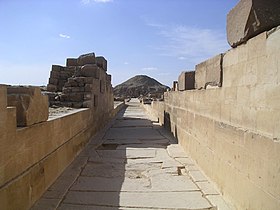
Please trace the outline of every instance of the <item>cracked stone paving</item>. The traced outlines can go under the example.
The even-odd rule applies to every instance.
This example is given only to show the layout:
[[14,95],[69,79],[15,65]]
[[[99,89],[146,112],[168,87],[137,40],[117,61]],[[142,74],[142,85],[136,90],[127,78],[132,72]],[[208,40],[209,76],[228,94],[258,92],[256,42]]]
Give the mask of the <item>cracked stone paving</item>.
[[107,127],[104,131],[95,136],[81,153],[76,158],[64,172],[48,190],[43,195],[32,208],[32,210],[45,210],[49,209],[68,210],[108,210],[121,209],[125,210],[140,209],[146,210],[151,209],[207,209],[212,210],[219,209],[226,210],[233,209],[232,206],[225,202],[223,198],[191,158],[187,155],[168,131],[147,116],[137,99],[133,99],[128,103],[128,107],[117,116]]

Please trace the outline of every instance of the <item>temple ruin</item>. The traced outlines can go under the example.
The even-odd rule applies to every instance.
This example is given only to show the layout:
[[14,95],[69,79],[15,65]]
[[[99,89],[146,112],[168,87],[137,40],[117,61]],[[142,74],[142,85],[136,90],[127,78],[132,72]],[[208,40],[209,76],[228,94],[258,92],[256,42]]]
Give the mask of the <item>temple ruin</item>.
[[[77,58],[68,58],[65,66],[52,65],[47,91],[41,92],[39,87],[17,87],[0,84],[0,209],[41,209],[54,205],[55,209],[59,207],[95,207],[133,209],[140,208],[177,209],[171,205],[170,198],[179,205],[178,209],[225,209],[278,210],[280,206],[280,28],[280,1],[242,0],[229,13],[227,19],[227,36],[231,49],[196,65],[194,71],[183,71],[174,82],[172,90],[164,93],[164,101],[153,101],[151,105],[143,104],[139,107],[135,101],[119,120],[117,113],[124,112],[125,103],[114,104],[111,77],[107,72],[107,60],[92,53],[82,55]],[[95,173],[100,177],[98,170],[111,168],[118,178],[121,170],[125,171],[133,161],[146,168],[155,167],[154,176],[163,171],[171,179],[154,178],[147,181],[148,172],[142,173],[130,173],[116,185],[106,182],[109,192],[93,191],[100,187],[98,180],[93,185],[86,182],[89,173]],[[54,108],[69,107],[67,112],[56,115],[49,113],[49,106]],[[128,139],[135,135],[136,129],[141,135],[134,139],[135,149],[126,149],[132,144]],[[191,190],[183,188],[180,184],[184,182],[184,175],[190,183]],[[97,164],[99,157],[113,162],[108,165]],[[207,186],[203,188],[203,184],[209,184],[208,179],[217,187],[215,192]],[[148,121],[140,110],[142,107],[154,120]],[[49,190],[53,183],[57,183],[61,190]],[[123,187],[125,191],[112,194],[114,189]],[[167,145],[170,139],[177,140],[178,144]],[[157,203],[156,193],[162,197],[162,203]],[[167,147],[168,155],[162,160],[163,154]],[[226,208],[225,201],[232,204],[232,208]],[[129,179],[133,180],[128,185],[122,186]],[[139,170],[140,166],[133,165],[132,169]],[[203,171],[197,179],[192,177]],[[145,165],[145,161],[150,158],[151,162]],[[192,196],[186,198],[184,191]],[[108,174],[101,174],[111,180]],[[174,194],[167,194],[171,188]],[[121,133],[125,128],[128,133]],[[117,165],[124,168],[116,169]],[[148,192],[142,190],[149,188]],[[201,174],[206,175],[201,179]],[[152,142],[155,146],[151,148]]]

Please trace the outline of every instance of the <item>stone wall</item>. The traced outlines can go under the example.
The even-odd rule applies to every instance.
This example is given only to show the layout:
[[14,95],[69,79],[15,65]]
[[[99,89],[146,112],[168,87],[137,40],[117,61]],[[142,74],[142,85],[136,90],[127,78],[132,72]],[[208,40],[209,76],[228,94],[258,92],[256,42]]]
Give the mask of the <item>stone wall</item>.
[[[79,153],[82,149],[94,136],[124,105],[121,104],[114,109],[113,96],[111,89],[111,77],[104,72],[98,79],[98,91],[94,91],[94,100],[90,101],[89,108],[74,109],[68,113],[55,116],[45,119],[45,111],[42,116],[35,119],[31,117],[29,123],[21,124],[17,123],[17,115],[28,116],[34,116],[44,109],[43,105],[48,104],[45,96],[42,96],[38,89],[33,87],[19,87],[15,88],[10,86],[0,85],[0,199],[1,209],[29,209],[32,205],[56,179],[61,173]],[[20,109],[17,107],[22,107],[27,104],[27,109]],[[95,80],[90,77],[86,77],[86,79]],[[68,78],[67,82],[71,82],[71,78]],[[102,61],[100,65],[106,65]]]
[[[237,209],[274,210],[279,209],[280,203],[280,64],[279,60],[280,54],[280,31],[278,27],[270,31],[265,32],[251,39],[247,43],[230,50],[224,54],[222,64],[222,87],[208,89],[166,92],[164,96],[165,102],[153,102],[151,106],[145,105],[146,109],[157,117],[177,138],[179,142],[205,172],[215,183],[225,197],[234,203]],[[199,80],[199,75],[204,75],[199,73],[194,76]]]

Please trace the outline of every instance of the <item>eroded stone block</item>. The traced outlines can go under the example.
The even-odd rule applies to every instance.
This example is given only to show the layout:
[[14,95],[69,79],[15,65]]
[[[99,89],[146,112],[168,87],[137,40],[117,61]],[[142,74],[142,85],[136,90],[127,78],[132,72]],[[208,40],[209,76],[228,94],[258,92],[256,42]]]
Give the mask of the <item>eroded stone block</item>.
[[280,0],[271,0],[267,1],[263,0],[241,0],[229,13],[227,16],[227,36],[228,42],[233,48],[245,42],[251,38],[265,31],[267,31],[279,25],[280,25]]
[[48,106],[48,96],[41,95],[41,91],[39,87],[17,87],[9,86],[7,89],[8,106],[16,106],[17,126],[29,126],[37,123],[46,121],[48,118],[49,111]]
[[206,89],[208,85],[209,86],[216,86],[221,87],[222,85],[222,62],[223,56],[224,55],[220,54],[216,56],[197,65],[196,64],[195,73],[195,88],[198,89]]
[[88,77],[100,78],[99,77],[99,69],[97,65],[95,64],[88,64],[84,65],[81,69],[81,76]]
[[195,72],[193,71],[185,72],[187,71],[183,72],[179,75],[178,82],[178,90],[181,91],[186,90],[190,90],[195,88]]
[[96,57],[96,64],[100,67],[106,71],[107,71],[107,61],[103,56],[100,56]]
[[82,66],[88,64],[94,64],[96,63],[95,54],[93,53],[88,53],[90,54],[86,54],[79,56],[79,57],[77,61],[79,66]]
[[106,75],[106,81],[111,84],[111,82],[112,76],[110,75]]
[[66,65],[67,67],[72,66],[78,66],[78,59],[74,58],[67,58],[66,63]]

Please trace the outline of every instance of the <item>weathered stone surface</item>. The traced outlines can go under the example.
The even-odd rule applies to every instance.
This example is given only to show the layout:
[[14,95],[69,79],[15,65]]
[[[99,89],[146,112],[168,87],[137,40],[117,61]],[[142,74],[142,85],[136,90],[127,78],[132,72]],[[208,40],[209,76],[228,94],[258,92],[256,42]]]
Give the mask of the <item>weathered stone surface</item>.
[[139,193],[135,192],[84,192],[72,191],[65,197],[65,203],[80,204],[87,204],[105,206],[116,206],[114,207],[123,206],[127,206],[137,208],[155,208],[178,209],[211,209],[212,205],[204,198],[200,192],[160,192],[156,193],[152,192]]
[[11,86],[7,88],[8,98],[8,106],[15,106],[17,111],[17,126],[29,126],[37,123],[46,121],[48,118],[48,97],[41,94],[40,88],[38,87],[15,87]]
[[107,61],[103,56],[100,56],[96,57],[96,64],[100,67],[106,71],[107,71]]
[[72,66],[78,66],[78,59],[74,58],[67,58],[66,63],[66,65],[67,67]]
[[263,0],[241,0],[229,13],[227,16],[227,38],[229,43],[233,48],[245,42],[251,38],[265,31],[267,31],[279,25],[280,23],[280,0],[271,0],[267,1]]
[[106,75],[106,81],[110,84],[111,84],[112,76],[110,75]]
[[187,72],[183,72],[179,75],[178,82],[178,89],[179,91],[190,90],[195,88],[195,73],[194,71],[191,71]]
[[158,139],[162,138],[159,133],[151,128],[145,127],[136,129],[127,127],[123,128],[113,128],[108,132],[104,138],[109,139],[116,139],[114,138],[123,139]]
[[57,65],[52,65],[52,71],[57,72],[59,72],[63,70],[65,68],[63,66]]
[[57,86],[52,84],[48,84],[47,87],[47,91],[54,92],[58,91],[57,90]]
[[100,77],[99,70],[98,66],[95,64],[87,64],[83,66],[82,65],[81,72],[81,76],[87,77],[91,77],[98,78]]
[[208,182],[209,181],[201,181],[203,182],[198,182],[196,183],[202,191],[204,195],[219,195],[219,194],[215,188],[214,188],[213,184]]
[[182,147],[177,144],[172,144],[167,147],[167,151],[170,157],[171,156],[173,158],[188,158],[187,154],[186,154],[182,148]]
[[77,61],[79,66],[83,66],[87,64],[94,64],[96,63],[95,54],[93,53],[90,53],[86,54],[79,56],[78,61]]
[[199,64],[195,66],[195,88],[198,89],[207,89],[207,87],[216,86],[221,87],[222,85],[222,62],[223,56],[224,55],[220,54]]

